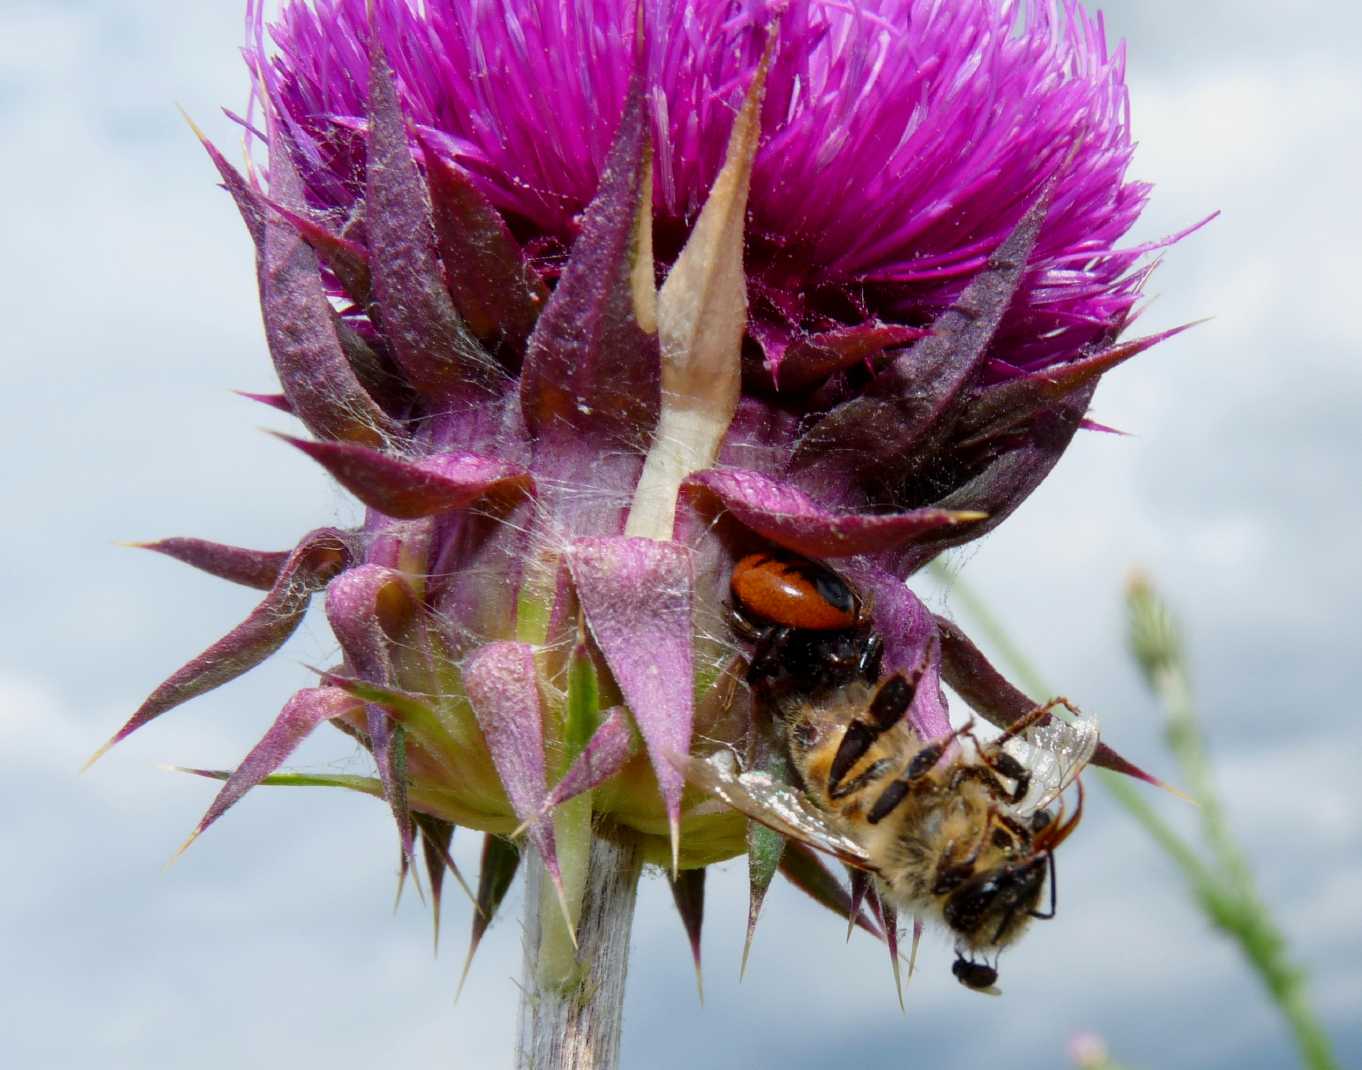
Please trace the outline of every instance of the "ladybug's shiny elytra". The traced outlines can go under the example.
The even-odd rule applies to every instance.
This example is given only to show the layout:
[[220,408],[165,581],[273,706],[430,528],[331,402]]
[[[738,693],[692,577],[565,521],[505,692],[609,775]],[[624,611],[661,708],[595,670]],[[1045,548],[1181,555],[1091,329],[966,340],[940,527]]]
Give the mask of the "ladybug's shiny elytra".
[[737,605],[751,615],[784,627],[810,631],[828,631],[852,628],[859,622],[861,614],[860,601],[849,585],[830,569],[811,561],[793,556],[781,556],[758,552],[746,556],[737,563],[732,574],[731,589]]

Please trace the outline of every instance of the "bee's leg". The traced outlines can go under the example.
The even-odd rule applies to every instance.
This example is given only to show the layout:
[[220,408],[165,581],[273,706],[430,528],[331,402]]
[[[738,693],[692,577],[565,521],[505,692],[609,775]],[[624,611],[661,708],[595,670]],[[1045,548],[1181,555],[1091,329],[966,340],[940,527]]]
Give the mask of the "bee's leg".
[[[1013,774],[981,757],[983,765],[961,764],[955,768],[948,783],[948,790],[953,792],[962,784],[969,780],[977,780],[993,800],[1004,800],[1014,805],[1025,793],[1025,785],[1011,791],[999,779],[998,772],[1010,779],[1015,779]],[[1017,775],[1025,779],[1025,784],[1029,786],[1029,773],[1009,755],[1003,755],[1018,771]]]
[[990,747],[999,750],[1008,742],[1039,722],[1043,722],[1048,719],[1052,710],[1059,706],[1063,706],[1072,711],[1074,707],[1068,699],[1063,697],[1056,697],[1044,705],[1034,708],[1011,723],[1004,732],[990,743]]
[[886,758],[882,758],[870,764],[866,769],[856,776],[840,783],[838,787],[829,791],[829,797],[833,800],[842,799],[866,788],[881,778],[893,773],[893,760]]
[[[948,783],[948,790],[953,792],[966,780],[977,780],[993,800],[1004,800],[1014,805],[1024,797],[1030,782],[1030,772],[1018,761],[1005,751],[997,750],[992,742],[986,745],[974,735],[972,718],[953,733],[955,738],[967,738],[973,742],[981,764],[960,763],[956,766]],[[1000,776],[1015,782],[1015,787],[1009,790],[1000,780]]]
[[1052,849],[1047,852],[1048,860],[1048,869],[1050,892],[1048,912],[1042,912],[1032,909],[1027,912],[1033,918],[1041,920],[1048,920],[1055,917],[1057,910],[1057,880],[1054,853]]
[[1035,831],[1024,823],[1004,813],[999,812],[995,815],[998,822],[1008,830],[1016,841],[1023,844],[1029,844]]
[[960,729],[919,749],[909,763],[903,776],[891,783],[879,796],[866,817],[871,824],[877,823],[894,810],[909,794],[935,767],[945,754],[947,749],[964,729]]
[[1053,709],[1060,705],[1072,708],[1067,699],[1060,697],[1030,711],[1012,723],[999,737],[984,744],[976,743],[979,758],[993,773],[1012,781],[1015,787],[1009,792],[999,786],[995,798],[1002,798],[1014,805],[1020,802],[1029,790],[1031,773],[1021,762],[1002,749],[1005,744],[1039,722],[1046,721]]
[[865,712],[868,720],[854,719],[847,727],[830,768],[828,785],[829,793],[835,797],[840,783],[880,735],[897,725],[906,714],[914,698],[915,688],[903,674],[896,674],[879,687]]
[[[1000,751],[992,754],[988,748],[979,747],[978,752],[981,765],[962,765],[955,770],[949,785],[953,789],[967,779],[977,779],[994,799],[1001,799],[1015,806],[1025,797],[1030,784],[1030,771],[1010,754]],[[999,780],[1000,776],[1014,782],[1014,787],[1010,790]]]
[[931,893],[937,895],[949,892],[974,875],[977,861],[990,836],[996,811],[990,809],[988,817],[984,822],[967,855],[959,861],[951,861],[954,854],[954,840],[941,855]]

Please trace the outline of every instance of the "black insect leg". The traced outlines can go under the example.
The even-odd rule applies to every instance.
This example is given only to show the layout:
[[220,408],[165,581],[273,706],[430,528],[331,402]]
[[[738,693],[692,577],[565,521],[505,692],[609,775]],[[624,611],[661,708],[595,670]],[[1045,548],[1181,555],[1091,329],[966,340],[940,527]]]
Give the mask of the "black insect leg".
[[1001,735],[991,742],[990,746],[999,749],[1005,744],[1036,724],[1047,721],[1052,710],[1061,705],[1073,711],[1073,705],[1065,697],[1058,697],[1043,705],[1035,708],[1011,723]]
[[[967,780],[977,780],[993,799],[1007,802],[1014,805],[1024,796],[1029,783],[1030,773],[1009,755],[1003,754],[1005,761],[997,763],[981,756],[982,765],[961,765],[955,769],[949,782],[949,789],[953,791]],[[998,774],[1016,781],[1017,787],[1009,789],[999,780]]]
[[747,675],[749,682],[758,684],[779,676],[783,672],[782,649],[792,634],[792,629],[784,626],[772,626],[759,633],[751,659]]
[[848,725],[830,768],[828,785],[829,793],[835,797],[842,781],[880,735],[897,725],[907,713],[915,694],[914,686],[901,674],[896,674],[880,686],[868,707],[865,720],[857,718]]
[[872,763],[858,775],[848,780],[843,781],[835,790],[828,791],[830,799],[837,800],[852,795],[868,787],[881,778],[892,775],[894,762],[887,758],[882,758]]
[[903,776],[889,785],[877,799],[866,817],[871,824],[877,823],[894,810],[908,795],[917,782],[923,779],[936,766],[959,733],[959,730],[948,736],[925,745],[911,759]]
[[976,743],[980,760],[997,774],[1014,782],[1014,790],[1001,796],[1014,805],[1020,802],[1029,790],[1031,773],[1021,762],[1003,750],[1005,744],[1023,733],[1029,728],[1048,719],[1051,711],[1059,705],[1069,706],[1068,700],[1061,697],[1054,699],[1042,706],[1033,709],[1013,722],[1000,736],[985,745]]
[[1057,904],[1057,885],[1056,870],[1053,850],[1047,852],[1050,890],[1050,901],[1048,914],[1033,910],[1029,911],[1030,917],[1040,920],[1049,920],[1056,916]]
[[740,639],[747,642],[756,642],[760,640],[765,632],[769,630],[769,625],[762,625],[752,620],[736,605],[727,606],[729,623],[731,631]]

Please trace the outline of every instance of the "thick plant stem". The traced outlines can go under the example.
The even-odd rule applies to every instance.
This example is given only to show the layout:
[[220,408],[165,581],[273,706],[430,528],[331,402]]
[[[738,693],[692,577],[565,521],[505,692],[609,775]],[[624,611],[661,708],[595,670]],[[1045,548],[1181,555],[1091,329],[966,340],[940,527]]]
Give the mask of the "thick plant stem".
[[622,1016],[631,929],[642,862],[641,851],[633,839],[593,837],[576,937],[579,949],[574,966],[565,976],[543,953],[546,936],[553,944],[552,927],[558,923],[551,886],[547,886],[543,866],[536,860],[529,868],[526,895],[525,948],[518,1031],[517,1070],[614,1070],[618,1065]]

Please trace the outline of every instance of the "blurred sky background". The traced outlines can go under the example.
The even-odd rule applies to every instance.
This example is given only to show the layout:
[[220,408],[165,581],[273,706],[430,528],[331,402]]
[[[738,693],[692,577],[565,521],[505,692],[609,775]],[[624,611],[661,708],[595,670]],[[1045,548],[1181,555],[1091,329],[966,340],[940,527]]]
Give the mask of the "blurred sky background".
[[[0,0],[0,198],[6,254],[1,262],[5,522],[0,567],[0,1064],[18,1068],[237,1068],[244,1065],[510,1067],[520,942],[518,897],[487,938],[460,1004],[452,1002],[471,908],[450,889],[442,954],[432,959],[428,916],[413,894],[392,914],[396,854],[389,816],[371,800],[323,791],[258,791],[172,868],[163,866],[212,798],[212,784],[160,771],[156,764],[233,765],[334,646],[319,612],[268,666],[171,714],[78,777],[80,763],[166,674],[243,617],[257,595],[114,542],[182,533],[271,549],[356,510],[307,459],[257,430],[289,422],[229,391],[275,389],[260,328],[249,240],[175,102],[229,148],[238,134],[216,109],[244,101],[239,2]],[[1158,718],[1123,651],[1122,585],[1132,565],[1145,567],[1179,609],[1192,647],[1200,701],[1229,811],[1301,963],[1344,1066],[1362,1066],[1362,821],[1358,738],[1362,388],[1358,296],[1362,6],[1340,0],[1122,0],[1104,5],[1111,37],[1129,40],[1137,175],[1158,185],[1135,238],[1159,237],[1221,208],[1221,219],[1172,250],[1152,282],[1145,330],[1216,317],[1115,372],[1098,391],[1094,416],[1135,436],[1083,435],[1048,482],[999,532],[953,559],[1060,689],[1100,716],[1106,736],[1146,767],[1171,773]],[[928,939],[901,1016],[882,947],[845,929],[787,885],[770,895],[746,982],[736,983],[747,895],[741,860],[711,875],[705,938],[706,1005],[699,1009],[684,936],[661,878],[644,878],[623,1037],[625,1066],[1062,1067],[1071,1034],[1095,1029],[1126,1065],[1151,1070],[1266,1070],[1296,1065],[1285,1027],[1230,948],[1191,907],[1175,871],[1106,796],[1094,791],[1088,820],[1060,859],[1060,915],[1004,958],[1005,998],[984,1000],[954,983],[946,940]],[[296,766],[355,769],[354,747],[335,732],[310,742]],[[456,856],[471,875],[479,837],[456,837]],[[1192,809],[1160,796],[1158,808],[1190,830]]]

